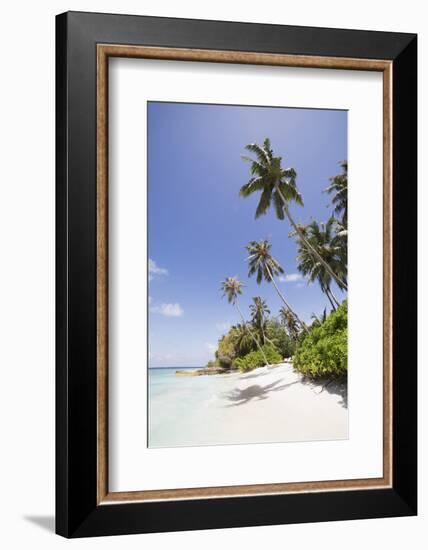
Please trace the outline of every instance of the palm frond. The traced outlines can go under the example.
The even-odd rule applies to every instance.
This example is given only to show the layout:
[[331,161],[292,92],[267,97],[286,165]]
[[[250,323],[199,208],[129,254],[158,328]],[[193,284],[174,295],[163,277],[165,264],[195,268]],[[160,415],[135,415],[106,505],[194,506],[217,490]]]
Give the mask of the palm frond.
[[255,214],[255,218],[257,219],[258,218],[262,215],[264,215],[270,206],[271,200],[271,193],[269,189],[265,188],[261,195]]
[[247,197],[256,191],[263,191],[264,187],[264,184],[262,178],[258,177],[256,178],[252,178],[245,184],[241,187],[239,194],[243,197]]
[[265,150],[257,144],[256,143],[246,144],[245,149],[255,154],[257,158],[260,163],[264,164],[269,162],[269,157]]
[[284,211],[284,206],[282,200],[277,191],[275,191],[272,196],[276,214],[278,218],[278,219],[283,220],[285,216]]

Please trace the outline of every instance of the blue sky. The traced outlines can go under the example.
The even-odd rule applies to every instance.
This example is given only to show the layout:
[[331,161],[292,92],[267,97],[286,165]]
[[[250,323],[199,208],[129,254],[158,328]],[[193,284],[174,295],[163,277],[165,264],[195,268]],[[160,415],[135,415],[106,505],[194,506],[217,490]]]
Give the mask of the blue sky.
[[[219,337],[233,324],[239,321],[237,311],[221,297],[220,284],[226,276],[238,276],[246,286],[240,301],[241,309],[246,312],[253,296],[261,295],[275,316],[282,305],[272,284],[257,285],[255,279],[248,279],[245,246],[250,240],[269,239],[272,243],[272,254],[283,266],[286,276],[279,283],[288,301],[303,320],[309,321],[312,313],[320,314],[329,303],[316,284],[308,284],[297,275],[295,242],[287,237],[290,230],[288,222],[277,220],[272,210],[256,221],[254,215],[259,197],[239,198],[239,189],[249,178],[249,164],[241,159],[246,144],[270,138],[275,155],[282,156],[284,166],[297,170],[297,184],[304,201],[304,208],[292,204],[291,211],[296,222],[325,221],[331,214],[330,197],[322,191],[328,186],[328,178],[340,172],[339,162],[347,158],[347,113],[342,111],[148,102],[148,186],[149,304],[149,367],[203,366],[212,357]],[[341,292],[335,287],[336,296]]]

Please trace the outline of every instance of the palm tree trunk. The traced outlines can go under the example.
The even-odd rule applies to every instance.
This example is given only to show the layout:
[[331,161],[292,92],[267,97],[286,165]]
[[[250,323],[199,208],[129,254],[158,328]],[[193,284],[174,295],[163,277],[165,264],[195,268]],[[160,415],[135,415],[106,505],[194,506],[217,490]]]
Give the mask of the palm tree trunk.
[[336,306],[334,301],[331,295],[330,294],[328,287],[324,287],[324,290],[327,297],[332,307],[333,311],[336,311]]
[[333,299],[337,305],[338,308],[340,305],[340,303],[334,294],[330,287],[328,288],[330,289],[328,289]]
[[347,290],[347,284],[338,277],[334,272],[329,265],[321,256],[318,252],[309,242],[304,235],[302,231],[296,224],[292,218],[289,211],[287,202],[278,185],[275,186],[275,187],[282,201],[284,206],[284,210],[291,225],[298,235],[308,250],[315,256],[317,260],[321,262],[330,275],[334,278],[339,285],[340,286]]
[[263,326],[263,321],[262,319],[262,324],[261,329],[263,341],[263,345],[265,345],[266,341],[266,338]]
[[285,305],[286,307],[296,319],[297,321],[306,332],[309,333],[309,331],[304,322],[300,320],[298,316],[287,302],[278,287],[275,281],[271,271],[268,265],[265,265],[266,269],[271,280],[279,296]]
[[319,279],[320,286],[322,291],[327,297],[329,301],[333,311],[336,311],[336,305],[333,299],[332,294],[328,285],[322,284],[324,283],[320,280]]
[[273,341],[266,336],[265,337],[266,341],[272,345],[274,348],[275,346],[275,345]]
[[267,366],[271,366],[270,365],[264,352],[258,341],[255,337],[252,332],[248,327],[244,317],[239,307],[237,302],[235,302],[235,305],[241,317],[244,326],[251,336],[262,355],[264,359]]

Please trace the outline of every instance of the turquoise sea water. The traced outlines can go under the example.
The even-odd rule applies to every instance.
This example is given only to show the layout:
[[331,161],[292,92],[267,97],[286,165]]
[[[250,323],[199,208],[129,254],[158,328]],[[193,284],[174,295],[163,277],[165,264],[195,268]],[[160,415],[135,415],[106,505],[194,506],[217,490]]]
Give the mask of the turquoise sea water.
[[[182,446],[198,444],[204,444],[204,435],[209,429],[211,422],[215,424],[221,421],[221,408],[216,415],[216,402],[220,403],[220,399],[225,387],[225,380],[231,375],[201,376],[190,377],[176,375],[176,370],[194,370],[199,367],[175,367],[173,368],[165,368],[149,369],[149,393],[148,397],[149,407],[149,447]],[[201,426],[201,415],[207,412],[207,408],[210,408],[209,422]]]

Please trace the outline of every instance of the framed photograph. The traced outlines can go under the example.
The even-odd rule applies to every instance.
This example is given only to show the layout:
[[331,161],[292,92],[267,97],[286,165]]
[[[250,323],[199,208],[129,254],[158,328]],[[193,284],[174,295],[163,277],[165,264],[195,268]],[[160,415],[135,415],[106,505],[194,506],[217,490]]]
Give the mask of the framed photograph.
[[57,16],[57,228],[56,517],[58,535],[74,537],[415,515],[417,510],[416,385],[416,99],[417,37],[409,34],[70,12]]

